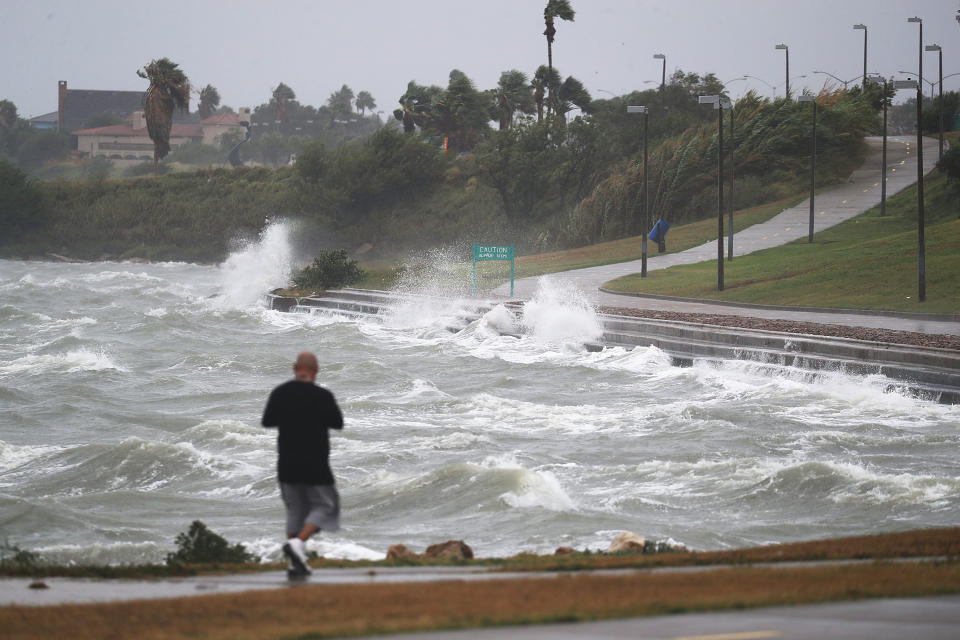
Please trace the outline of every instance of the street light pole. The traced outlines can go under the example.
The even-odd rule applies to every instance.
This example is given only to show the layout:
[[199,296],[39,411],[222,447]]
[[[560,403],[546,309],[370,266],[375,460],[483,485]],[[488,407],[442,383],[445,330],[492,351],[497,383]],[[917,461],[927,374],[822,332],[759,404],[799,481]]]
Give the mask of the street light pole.
[[723,243],[724,227],[723,212],[724,208],[723,185],[723,98],[719,95],[699,96],[699,104],[712,104],[714,109],[718,111],[718,256],[717,260],[718,278],[718,291],[724,291],[724,258]]
[[666,57],[663,53],[658,53],[653,55],[654,59],[662,59],[662,69],[661,90],[660,88],[661,96],[661,109],[663,109],[665,105],[665,77]]
[[881,217],[885,216],[887,158],[887,110],[889,102],[889,84],[886,78],[876,75],[868,77],[868,82],[883,85],[883,95],[882,99],[883,109],[883,127],[882,160],[881,185],[881,206],[880,213]]
[[786,84],[785,95],[788,100],[790,97],[790,87],[789,82],[790,78],[789,71],[789,47],[785,44],[782,43],[775,45],[775,49],[785,51],[786,69],[785,77],[786,79]]
[[730,178],[731,182],[730,187],[730,202],[728,232],[728,262],[733,260],[734,213],[735,203],[734,197],[735,175],[735,148],[734,125],[734,111],[732,101],[726,104],[729,111],[730,117]]
[[943,84],[942,61],[942,48],[936,44],[925,46],[925,51],[937,51],[939,55],[939,100],[937,109],[938,113],[939,141],[939,148],[938,159],[942,159],[944,142],[943,133],[943,122],[942,109],[943,101],[942,88]]
[[919,80],[923,78],[923,25],[920,17],[911,17],[906,20],[911,23],[919,23],[919,35],[918,58],[919,69],[917,87],[917,151],[918,181],[917,186],[918,202],[918,302],[925,302],[925,234],[923,178],[922,102],[922,82]]
[[867,83],[867,35],[868,33],[867,26],[863,24],[853,24],[853,29],[857,30],[862,29],[864,32],[864,43],[863,66],[863,88],[866,89]]
[[815,96],[808,94],[804,94],[797,97],[798,102],[813,102],[813,118],[811,142],[811,159],[810,180],[809,217],[808,240],[809,244],[813,242],[814,230],[815,189],[816,146],[816,127],[817,105]]
[[643,171],[643,186],[644,208],[641,225],[641,246],[642,250],[641,271],[641,277],[645,278],[647,274],[647,230],[649,226],[648,191],[648,120],[649,112],[647,106],[627,106],[627,113],[642,113],[644,117]]

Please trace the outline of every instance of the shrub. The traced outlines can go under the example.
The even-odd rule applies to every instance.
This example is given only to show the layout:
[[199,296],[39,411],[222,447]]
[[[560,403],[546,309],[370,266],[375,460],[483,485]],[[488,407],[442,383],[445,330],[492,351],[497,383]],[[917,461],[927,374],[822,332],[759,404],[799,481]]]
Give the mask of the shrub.
[[294,286],[299,289],[327,289],[343,287],[358,282],[364,278],[366,274],[358,265],[356,261],[348,258],[347,251],[339,250],[321,252],[314,260],[312,264],[294,274],[292,278]]
[[179,534],[176,539],[177,549],[176,553],[168,553],[166,560],[167,564],[210,563],[220,562],[239,563],[256,561],[256,557],[249,553],[242,544],[236,544],[232,546],[222,537],[209,530],[203,522],[195,520],[186,533]]
[[11,569],[15,571],[34,571],[40,564],[39,554],[22,549],[17,544],[11,544],[5,538],[3,542],[0,546],[0,568],[7,569]]

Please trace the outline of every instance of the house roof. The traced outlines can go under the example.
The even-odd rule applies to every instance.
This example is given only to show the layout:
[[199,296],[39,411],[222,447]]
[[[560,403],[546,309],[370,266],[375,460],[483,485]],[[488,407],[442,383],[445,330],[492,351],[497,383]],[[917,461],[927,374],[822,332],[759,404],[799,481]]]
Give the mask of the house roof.
[[236,114],[226,113],[217,114],[207,118],[202,121],[203,124],[214,125],[239,125],[239,119]]
[[56,124],[58,121],[58,111],[54,111],[49,113],[43,114],[29,119],[29,122],[36,123],[51,123]]
[[[148,132],[146,128],[135,129],[128,123],[73,131],[75,135],[102,135],[124,137],[148,137]],[[171,130],[170,137],[173,138],[183,137],[192,138],[203,136],[203,127],[199,124],[173,124]]]

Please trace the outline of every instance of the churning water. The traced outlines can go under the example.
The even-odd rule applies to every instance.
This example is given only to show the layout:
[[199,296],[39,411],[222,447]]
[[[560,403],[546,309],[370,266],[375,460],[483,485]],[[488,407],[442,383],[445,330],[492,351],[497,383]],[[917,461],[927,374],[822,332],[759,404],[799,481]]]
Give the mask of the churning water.
[[[291,376],[290,365],[298,350],[313,349],[322,361],[319,381],[335,392],[347,418],[346,429],[333,437],[332,463],[343,498],[343,531],[310,543],[322,555],[354,558],[381,557],[389,545],[400,541],[415,549],[451,538],[463,538],[483,556],[551,551],[559,545],[602,549],[622,529],[702,549],[957,524],[960,517],[960,407],[934,404],[887,391],[883,380],[738,362],[677,368],[657,348],[611,349],[591,354],[581,346],[600,332],[597,317],[577,293],[546,282],[518,319],[499,306],[457,335],[445,329],[460,307],[455,301],[429,306],[414,297],[377,319],[285,314],[264,309],[258,299],[266,289],[285,284],[291,258],[285,228],[280,224],[221,265],[99,263],[74,265],[0,261],[0,537],[52,560],[108,563],[160,561],[194,518],[267,558],[278,558],[284,520],[274,476],[274,434],[258,424],[270,388]],[[521,328],[525,338],[500,335]]]

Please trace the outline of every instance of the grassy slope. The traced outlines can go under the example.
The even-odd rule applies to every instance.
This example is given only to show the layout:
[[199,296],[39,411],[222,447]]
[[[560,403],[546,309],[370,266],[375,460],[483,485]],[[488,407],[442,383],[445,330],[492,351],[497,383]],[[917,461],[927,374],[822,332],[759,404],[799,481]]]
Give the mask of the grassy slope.
[[[638,236],[569,250],[517,257],[517,277],[527,277],[640,259],[642,248],[642,236]],[[716,218],[708,219],[673,228],[668,232],[666,245],[667,253],[678,252],[704,243],[716,237]],[[739,211],[735,214],[735,223],[739,229],[767,221],[784,210],[803,200],[802,195],[789,198]],[[648,258],[657,254],[657,244],[648,240]]]
[[935,171],[925,182],[926,218],[926,279],[927,301],[921,305],[917,302],[917,233],[909,218],[915,216],[916,188],[912,187],[887,200],[887,217],[879,217],[879,206],[856,218],[816,234],[812,245],[803,240],[738,258],[725,264],[725,291],[716,291],[716,265],[713,261],[650,272],[645,280],[635,274],[612,281],[605,286],[613,290],[763,304],[925,312],[960,312],[960,225],[960,203],[949,195],[944,177]]

